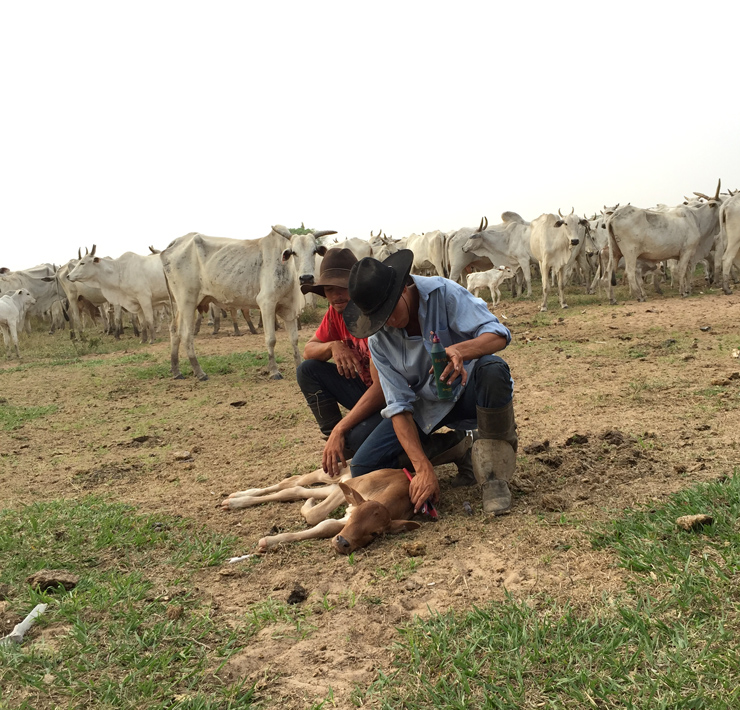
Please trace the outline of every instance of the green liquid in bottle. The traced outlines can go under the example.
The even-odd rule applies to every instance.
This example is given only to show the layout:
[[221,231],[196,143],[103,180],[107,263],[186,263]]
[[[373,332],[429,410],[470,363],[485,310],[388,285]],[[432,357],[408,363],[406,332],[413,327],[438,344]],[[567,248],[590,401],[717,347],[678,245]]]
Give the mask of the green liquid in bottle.
[[438,396],[441,401],[453,398],[453,389],[449,382],[441,382],[440,377],[448,363],[448,359],[444,347],[441,343],[436,333],[432,330],[431,335],[432,345],[431,352],[434,374]]

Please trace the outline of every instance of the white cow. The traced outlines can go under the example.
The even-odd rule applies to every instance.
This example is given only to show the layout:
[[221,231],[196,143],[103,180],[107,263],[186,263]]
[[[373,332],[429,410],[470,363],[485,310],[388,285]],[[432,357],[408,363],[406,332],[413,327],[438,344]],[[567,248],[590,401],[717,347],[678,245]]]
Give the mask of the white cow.
[[96,256],[96,247],[94,244],[90,254],[85,256],[72,268],[67,277],[72,282],[81,282],[100,289],[104,298],[115,307],[123,307],[142,321],[142,342],[154,343],[155,325],[155,308],[162,306],[168,306],[170,301],[161,261],[156,254],[144,256],[128,252],[115,259],[101,258]]
[[613,289],[616,282],[614,274],[619,259],[624,256],[626,273],[632,293],[641,302],[647,298],[642,280],[637,277],[638,260],[656,263],[667,259],[678,259],[677,270],[680,295],[690,294],[690,270],[699,258],[705,258],[711,249],[718,231],[720,199],[718,184],[716,196],[704,202],[693,201],[673,208],[643,209],[627,205],[616,209],[607,220],[610,254],[609,270],[611,274],[610,303],[615,304]]
[[22,289],[26,289],[33,297],[35,301],[33,305],[26,310],[21,329],[25,326],[27,331],[30,332],[30,324],[27,319],[31,316],[36,316],[40,317],[51,311],[53,303],[63,300],[64,293],[57,286],[55,278],[55,268],[52,264],[46,263],[25,270],[13,271],[3,268],[0,272],[0,294],[4,294]]
[[467,275],[467,289],[478,298],[481,288],[489,288],[492,299],[492,305],[495,306],[501,299],[500,285],[505,280],[513,277],[516,273],[508,266],[499,266],[487,271],[471,273]]
[[551,268],[556,277],[561,308],[567,308],[563,288],[567,268],[572,261],[573,252],[585,239],[588,221],[574,214],[574,209],[566,217],[559,211],[560,218],[553,214],[544,214],[531,222],[530,248],[533,255],[539,262],[541,274],[543,297],[540,311],[547,311],[547,301],[550,285],[549,273]]
[[275,314],[282,316],[290,335],[296,366],[301,362],[298,346],[297,318],[303,303],[300,284],[313,284],[315,269],[315,254],[325,254],[327,248],[319,245],[316,240],[335,231],[324,231],[293,236],[283,225],[275,225],[267,236],[253,240],[240,240],[207,236],[197,233],[190,233],[173,241],[160,255],[173,302],[173,310],[171,326],[171,371],[176,380],[182,378],[179,366],[179,346],[182,339],[195,375],[202,380],[208,379],[196,357],[193,341],[193,334],[196,309],[204,311],[213,300],[227,308],[260,308],[269,358],[269,374],[272,379],[282,379],[275,360]]
[[420,235],[413,234],[406,238],[406,248],[414,252],[414,259],[411,269],[412,273],[418,274],[430,270],[434,270],[438,276],[446,277],[447,273],[446,265],[446,234],[438,230],[434,230]]
[[16,356],[21,359],[18,343],[18,329],[22,327],[27,310],[35,304],[36,300],[27,289],[23,288],[0,297],[0,331],[2,331],[7,357],[11,358],[11,345],[15,348]]
[[740,250],[740,191],[737,191],[723,203],[720,209],[720,239],[724,249],[722,259],[723,292],[728,295],[732,293],[729,283],[732,268]]
[[452,232],[448,233],[445,241],[446,270],[450,279],[462,284],[462,274],[473,267],[479,271],[488,270],[494,266],[489,257],[477,255],[471,251],[463,252],[462,248],[472,234],[486,230],[488,224],[487,217],[482,217],[478,229],[465,227]]
[[527,296],[531,297],[531,271],[530,267],[533,257],[530,250],[530,243],[531,225],[514,212],[505,212],[501,215],[502,223],[470,235],[461,248],[463,253],[471,253],[489,258],[492,263],[511,268],[515,274],[520,268],[527,288]]
[[[72,259],[57,270],[56,275],[57,282],[64,293],[68,302],[67,311],[71,321],[70,337],[74,339],[77,332],[84,333],[84,323],[79,304],[87,302],[102,310],[100,312],[107,319],[107,301],[99,287],[80,281],[73,282],[67,278],[70,272],[77,264],[82,257],[78,249],[78,259]],[[84,311],[91,313],[86,306]]]
[[[329,248],[348,248],[353,252],[358,260],[367,257],[373,256],[371,244],[368,241],[355,237],[331,244]],[[328,232],[328,234],[332,234],[336,232]],[[322,234],[327,234],[327,232],[323,232]]]

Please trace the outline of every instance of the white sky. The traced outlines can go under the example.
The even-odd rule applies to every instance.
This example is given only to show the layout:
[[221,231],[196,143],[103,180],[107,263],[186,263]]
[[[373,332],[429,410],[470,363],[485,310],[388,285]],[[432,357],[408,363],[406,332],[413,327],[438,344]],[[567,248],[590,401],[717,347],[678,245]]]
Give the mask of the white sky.
[[561,209],[589,213],[616,202],[650,206],[658,202],[675,204],[694,190],[713,194],[719,176],[725,187],[740,188],[740,89],[737,52],[740,2],[631,2],[347,2],[99,2],[42,2],[0,5],[0,82],[3,126],[0,153],[0,265],[19,270],[43,262],[65,263],[81,247],[97,244],[99,254],[117,256],[128,250],[144,253],[190,231],[231,238],[260,238],[275,224],[310,226],[365,238],[380,228],[397,238],[413,232],[476,226],[484,213],[494,224],[503,210],[517,210],[526,220]]

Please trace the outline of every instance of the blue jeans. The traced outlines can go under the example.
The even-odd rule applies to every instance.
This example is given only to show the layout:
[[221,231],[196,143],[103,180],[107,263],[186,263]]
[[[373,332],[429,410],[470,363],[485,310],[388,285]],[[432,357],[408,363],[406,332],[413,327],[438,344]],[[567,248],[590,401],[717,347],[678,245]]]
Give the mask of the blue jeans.
[[[347,378],[340,374],[333,363],[311,359],[303,361],[298,367],[296,374],[298,384],[316,418],[322,433],[327,436],[342,417],[338,404],[351,411],[368,389],[360,377]],[[350,430],[345,437],[345,448],[355,453],[371,433],[383,420],[378,411]]]
[[[513,388],[508,364],[497,355],[487,355],[478,359],[462,394],[450,412],[436,425],[435,430],[445,426],[455,429],[473,429],[477,427],[477,407],[492,408],[500,408],[506,406],[513,398]],[[384,419],[365,440],[363,444],[356,452],[351,462],[351,470],[353,478],[381,468],[397,468],[399,455],[404,451],[394,431],[392,419]],[[417,425],[420,440],[423,446],[429,438]]]

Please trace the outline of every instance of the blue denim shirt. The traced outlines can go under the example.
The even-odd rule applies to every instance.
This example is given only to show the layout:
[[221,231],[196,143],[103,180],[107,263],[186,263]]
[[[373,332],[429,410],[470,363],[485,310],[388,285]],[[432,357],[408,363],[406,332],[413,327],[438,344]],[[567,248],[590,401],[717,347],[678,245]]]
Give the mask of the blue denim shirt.
[[[368,339],[373,361],[378,371],[387,406],[380,412],[385,419],[404,412],[411,412],[420,429],[428,434],[448,414],[463,393],[459,378],[453,386],[453,399],[442,401],[438,398],[433,374],[428,371],[432,368],[430,331],[435,331],[445,347],[475,338],[484,333],[493,333],[505,337],[508,345],[511,339],[511,332],[489,311],[486,303],[455,282],[438,276],[430,277],[413,276],[419,295],[419,320],[423,336],[408,336],[405,330],[386,325]],[[463,363],[469,377],[477,360]]]

